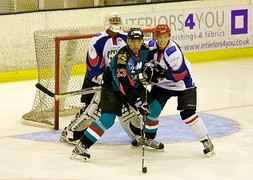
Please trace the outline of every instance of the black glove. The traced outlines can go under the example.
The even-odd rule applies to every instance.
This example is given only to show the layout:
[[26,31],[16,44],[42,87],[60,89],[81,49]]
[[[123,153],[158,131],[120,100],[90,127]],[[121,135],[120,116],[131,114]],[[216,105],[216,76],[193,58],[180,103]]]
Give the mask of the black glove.
[[146,101],[142,101],[141,98],[137,98],[136,102],[135,103],[136,108],[138,109],[141,115],[149,115],[150,113],[150,109],[148,103]]
[[160,80],[166,78],[166,74],[165,69],[164,70],[161,66],[157,65],[154,69],[154,74],[152,78],[152,82],[155,82],[156,83]]
[[154,62],[152,61],[145,63],[143,69],[143,78],[145,78],[148,83],[152,80],[154,67]]

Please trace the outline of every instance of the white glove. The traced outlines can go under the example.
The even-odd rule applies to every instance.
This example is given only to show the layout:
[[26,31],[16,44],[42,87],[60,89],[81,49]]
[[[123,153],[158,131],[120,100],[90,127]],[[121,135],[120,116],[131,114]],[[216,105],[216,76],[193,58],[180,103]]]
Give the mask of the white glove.
[[102,84],[102,80],[103,74],[99,74],[101,75],[95,76],[94,77],[93,76],[92,81],[100,85]]
[[154,68],[154,62],[151,61],[144,64],[143,73],[143,77],[147,80],[145,81],[150,82],[152,80]]
[[141,115],[149,115],[150,113],[150,109],[148,103],[146,101],[142,101],[141,98],[137,98],[136,102],[135,103],[136,108],[137,108]]

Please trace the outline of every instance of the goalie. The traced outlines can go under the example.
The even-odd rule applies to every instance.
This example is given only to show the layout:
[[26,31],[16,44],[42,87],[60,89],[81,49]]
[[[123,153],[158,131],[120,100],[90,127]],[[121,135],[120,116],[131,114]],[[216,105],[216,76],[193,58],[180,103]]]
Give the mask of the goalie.
[[[104,23],[106,30],[101,32],[91,39],[88,52],[87,51],[86,66],[86,73],[82,88],[86,88],[101,85],[102,81],[102,75],[106,67],[109,66],[110,62],[113,57],[118,51],[120,49],[127,44],[127,34],[122,32],[121,29],[122,22],[119,13],[115,12],[111,12],[105,19]],[[93,121],[99,118],[101,113],[99,106],[100,100],[100,96],[101,92],[99,91],[94,94],[82,95],[80,101],[86,105],[77,113],[75,117],[70,123],[62,132],[60,141],[75,144],[82,137],[85,130]],[[137,112],[132,107],[128,106],[123,106],[122,111],[122,116],[118,118],[123,128],[131,139],[135,139],[140,137],[140,121]]]

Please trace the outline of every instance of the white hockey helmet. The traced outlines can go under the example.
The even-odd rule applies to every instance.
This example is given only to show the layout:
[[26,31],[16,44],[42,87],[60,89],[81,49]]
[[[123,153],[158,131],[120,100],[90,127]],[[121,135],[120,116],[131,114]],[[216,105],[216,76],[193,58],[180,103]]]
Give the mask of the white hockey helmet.
[[112,11],[111,13],[106,16],[104,23],[104,25],[106,29],[109,29],[114,32],[119,32],[121,29],[122,22],[120,14],[118,12]]

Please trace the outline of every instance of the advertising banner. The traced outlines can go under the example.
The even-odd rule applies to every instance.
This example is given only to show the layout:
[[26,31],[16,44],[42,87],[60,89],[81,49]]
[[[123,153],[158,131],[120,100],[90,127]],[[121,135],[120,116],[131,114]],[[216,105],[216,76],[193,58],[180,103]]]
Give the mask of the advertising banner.
[[182,48],[184,52],[199,52],[240,48],[253,47],[253,10],[252,5],[246,5],[244,6],[239,6],[217,7],[196,9],[174,10],[170,10],[162,12],[139,13],[133,14],[126,14],[122,16],[123,23],[131,25],[154,27],[158,24],[165,23],[170,26],[172,35],[172,40],[175,40]]

